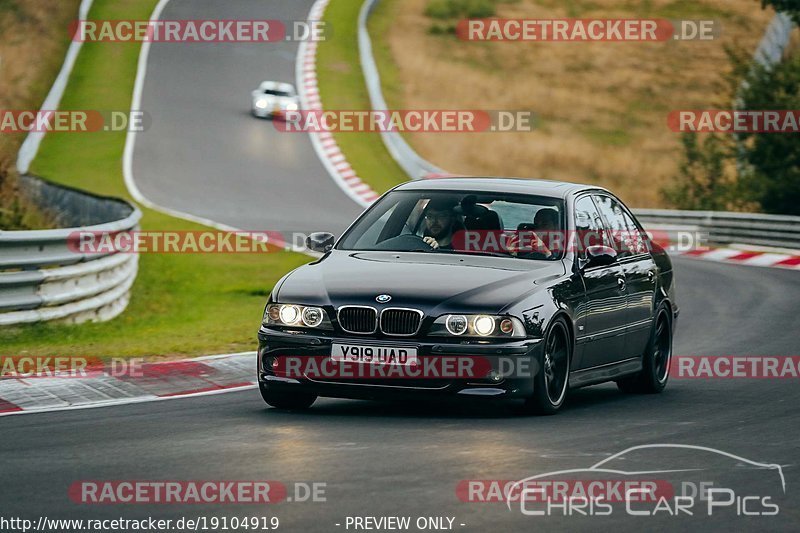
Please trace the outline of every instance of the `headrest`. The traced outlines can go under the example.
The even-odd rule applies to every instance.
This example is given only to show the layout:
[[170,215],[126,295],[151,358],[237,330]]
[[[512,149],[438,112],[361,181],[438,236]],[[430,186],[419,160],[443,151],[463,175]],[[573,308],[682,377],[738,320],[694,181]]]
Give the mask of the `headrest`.
[[455,208],[454,211],[459,214],[470,217],[478,218],[483,216],[490,211],[487,207],[477,204],[477,195],[467,195],[461,200],[460,205]]

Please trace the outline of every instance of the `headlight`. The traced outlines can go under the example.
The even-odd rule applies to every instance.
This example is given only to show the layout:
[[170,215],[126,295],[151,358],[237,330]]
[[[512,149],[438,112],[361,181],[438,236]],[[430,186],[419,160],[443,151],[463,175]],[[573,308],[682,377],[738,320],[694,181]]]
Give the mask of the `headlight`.
[[484,315],[480,315],[474,319],[473,325],[475,332],[482,336],[486,336],[490,335],[494,332],[495,328],[495,319],[492,317]]
[[260,109],[266,109],[268,106],[268,101],[265,99],[259,99],[255,102],[255,106]]
[[461,335],[467,332],[468,328],[468,320],[466,316],[462,315],[448,315],[445,321],[446,330],[453,335]]
[[287,325],[296,325],[300,316],[300,311],[297,306],[289,305],[284,305],[280,307],[279,313],[279,317],[280,321]]
[[324,318],[324,313],[322,309],[315,307],[305,307],[302,313],[302,320],[303,324],[309,327],[316,327],[320,325]]
[[305,327],[319,329],[332,329],[331,323],[323,309],[319,307],[288,304],[269,304],[265,311],[263,319],[263,325],[268,326],[286,326]]
[[286,106],[286,110],[289,111],[297,111],[298,109],[298,105],[295,103],[288,103]]
[[521,321],[515,317],[486,315],[460,315],[454,314],[440,316],[434,322],[430,330],[430,335],[450,336],[508,338],[521,338],[526,336],[524,327]]

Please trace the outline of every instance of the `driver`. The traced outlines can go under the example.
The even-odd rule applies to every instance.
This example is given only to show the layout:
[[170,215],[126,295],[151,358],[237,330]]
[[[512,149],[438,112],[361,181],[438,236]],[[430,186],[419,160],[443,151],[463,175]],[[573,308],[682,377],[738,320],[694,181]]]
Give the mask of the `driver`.
[[432,199],[427,206],[424,218],[425,227],[423,241],[434,249],[452,249],[452,242],[453,234],[456,229],[460,219],[454,210],[458,203],[455,199],[447,198],[440,198],[438,199]]

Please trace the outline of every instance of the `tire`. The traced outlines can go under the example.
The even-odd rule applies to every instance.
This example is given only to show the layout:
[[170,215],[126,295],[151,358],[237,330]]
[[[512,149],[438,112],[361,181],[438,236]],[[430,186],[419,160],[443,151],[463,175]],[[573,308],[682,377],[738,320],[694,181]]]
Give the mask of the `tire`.
[[310,408],[318,396],[310,393],[288,392],[285,391],[279,392],[272,390],[265,384],[259,383],[259,388],[262,397],[266,404],[278,409],[289,410],[304,410]]
[[649,394],[656,394],[663,391],[669,379],[669,371],[672,354],[672,332],[670,316],[666,306],[661,305],[658,309],[651,333],[651,337],[643,356],[643,370],[635,375],[617,381],[618,388],[625,393]]
[[565,403],[568,386],[572,347],[567,325],[563,318],[556,318],[549,327],[544,339],[543,352],[539,361],[540,369],[534,377],[534,390],[532,396],[525,401],[525,411],[531,413],[539,415],[552,415],[558,413]]

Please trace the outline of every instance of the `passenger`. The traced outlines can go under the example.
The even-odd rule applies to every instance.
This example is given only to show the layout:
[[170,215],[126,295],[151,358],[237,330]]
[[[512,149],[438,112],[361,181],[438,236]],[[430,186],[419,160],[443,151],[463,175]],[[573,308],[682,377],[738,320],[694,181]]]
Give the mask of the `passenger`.
[[559,234],[560,230],[560,217],[557,210],[549,208],[543,208],[538,211],[534,217],[534,231],[543,246],[539,251],[549,257],[554,249],[556,250],[563,247],[562,235]]
[[555,209],[547,208],[543,208],[538,210],[534,217],[534,231],[539,232],[550,232],[559,230],[559,213]]
[[525,239],[531,241],[531,247],[525,247],[525,250],[520,250],[519,239],[518,234],[509,238],[507,247],[511,255],[527,258],[534,257],[550,258],[554,255],[552,249],[562,247],[558,243],[563,242],[558,234],[561,229],[560,227],[559,214],[557,210],[549,208],[541,208],[535,213],[532,229],[519,229],[518,231],[533,232],[532,239]]

